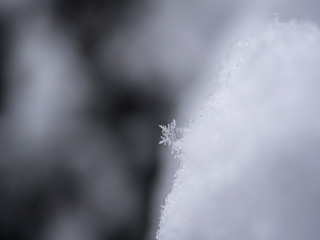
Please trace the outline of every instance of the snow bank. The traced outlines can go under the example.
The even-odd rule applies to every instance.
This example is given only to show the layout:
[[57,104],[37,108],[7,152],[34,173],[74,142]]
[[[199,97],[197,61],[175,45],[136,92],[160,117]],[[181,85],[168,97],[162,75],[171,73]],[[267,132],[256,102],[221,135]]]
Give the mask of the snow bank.
[[162,240],[285,240],[317,240],[320,235],[320,146],[320,91],[320,32],[317,26],[311,23],[300,23],[293,21],[286,23],[274,21],[254,37],[238,42],[231,50],[219,75],[219,89],[207,102],[200,116],[190,127],[183,139],[179,138],[179,146],[182,146],[181,167],[177,173],[172,192],[168,195],[162,214],[157,239]]

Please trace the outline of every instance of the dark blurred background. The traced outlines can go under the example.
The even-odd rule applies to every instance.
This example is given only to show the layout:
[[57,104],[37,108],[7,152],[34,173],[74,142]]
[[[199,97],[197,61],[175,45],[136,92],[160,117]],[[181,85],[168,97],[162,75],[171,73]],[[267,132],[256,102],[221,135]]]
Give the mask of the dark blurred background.
[[[160,129],[157,125],[171,122],[173,116],[188,120],[188,114],[198,95],[205,96],[205,85],[198,82],[206,82],[201,73],[209,63],[212,72],[227,46],[242,33],[246,33],[278,9],[265,1],[179,0],[76,0],[0,0],[0,240],[94,240],[155,239],[154,231],[157,227],[160,206],[166,193],[155,193],[155,189],[161,188],[159,177],[164,169],[163,153],[159,150]],[[315,10],[305,10],[302,15],[317,14]],[[281,10],[285,1],[278,1]],[[170,185],[171,171],[167,180]],[[293,12],[300,8],[292,8]],[[315,9],[309,4],[309,9]]]
[[[144,1],[111,0],[103,1],[99,0],[15,1],[0,2],[0,68],[1,104],[0,149],[1,153],[0,172],[0,239],[12,240],[43,239],[53,240],[110,239],[144,239],[149,225],[150,199],[154,183],[158,173],[159,158],[158,153],[159,124],[167,121],[173,106],[173,98],[169,87],[161,82],[162,74],[150,73],[139,76],[129,73],[119,56],[123,55],[121,43],[118,50],[111,45],[120,32],[135,31],[134,22],[139,21],[140,12],[144,11]],[[130,45],[130,39],[125,39]]]
[[[146,239],[150,223],[151,198],[159,170],[159,153],[158,146],[160,131],[158,125],[169,121],[176,104],[176,95],[182,85],[178,81],[182,76],[173,69],[177,66],[166,66],[168,55],[172,50],[165,53],[160,39],[162,34],[155,25],[162,22],[153,17],[163,18],[154,7],[156,3],[139,0],[0,0],[0,110],[1,114],[0,137],[0,239],[9,240],[103,240]],[[171,41],[169,36],[165,41]],[[185,69],[183,61],[181,68]]]

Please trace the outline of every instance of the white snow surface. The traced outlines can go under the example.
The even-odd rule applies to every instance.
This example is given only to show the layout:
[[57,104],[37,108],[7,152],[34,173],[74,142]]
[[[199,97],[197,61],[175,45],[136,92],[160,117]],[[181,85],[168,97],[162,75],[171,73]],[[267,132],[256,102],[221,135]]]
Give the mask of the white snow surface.
[[320,235],[320,85],[320,31],[314,23],[293,21],[281,22],[274,20],[266,28],[256,35],[235,44],[231,49],[218,76],[219,88],[206,102],[199,117],[189,126],[190,130],[183,138],[181,166],[176,175],[172,190],[163,207],[157,239],[164,240],[318,240]]

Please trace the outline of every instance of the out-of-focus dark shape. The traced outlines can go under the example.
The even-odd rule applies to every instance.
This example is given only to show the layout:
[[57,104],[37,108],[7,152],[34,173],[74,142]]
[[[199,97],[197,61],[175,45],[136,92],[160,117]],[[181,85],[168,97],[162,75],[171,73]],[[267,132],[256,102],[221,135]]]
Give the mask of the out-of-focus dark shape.
[[3,20],[0,15],[0,116],[3,112],[4,104],[5,84],[5,78],[6,78],[5,74],[6,64],[7,46],[8,42],[7,35],[7,27],[4,20]]
[[[5,1],[0,4],[0,85],[1,124],[0,129],[0,239],[9,240],[89,240],[122,240],[126,239],[139,240],[144,239],[150,220],[150,199],[158,167],[158,143],[159,133],[158,124],[168,120],[172,106],[172,97],[167,97],[165,89],[170,86],[159,85],[164,92],[155,91],[144,84],[136,84],[124,68],[121,74],[116,74],[105,69],[101,54],[114,34],[128,25],[128,18],[136,16],[135,9],[142,1],[55,0],[51,1]],[[150,77],[156,79],[160,77],[156,74]]]

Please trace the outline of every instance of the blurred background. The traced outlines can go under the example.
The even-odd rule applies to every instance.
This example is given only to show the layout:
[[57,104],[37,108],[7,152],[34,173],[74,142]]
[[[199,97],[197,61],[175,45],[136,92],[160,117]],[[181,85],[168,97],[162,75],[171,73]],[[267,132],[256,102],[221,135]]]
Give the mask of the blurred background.
[[158,224],[161,206],[171,186],[172,176],[179,163],[170,157],[167,152],[158,145],[161,133],[158,125],[171,122],[174,117],[182,124],[187,123],[198,105],[208,94],[206,84],[214,84],[212,76],[219,68],[219,64],[229,45],[238,39],[254,32],[278,13],[282,19],[299,18],[318,21],[319,2],[312,0],[308,1],[226,0],[67,0],[0,0],[0,239],[9,240],[130,240],[154,239]]

